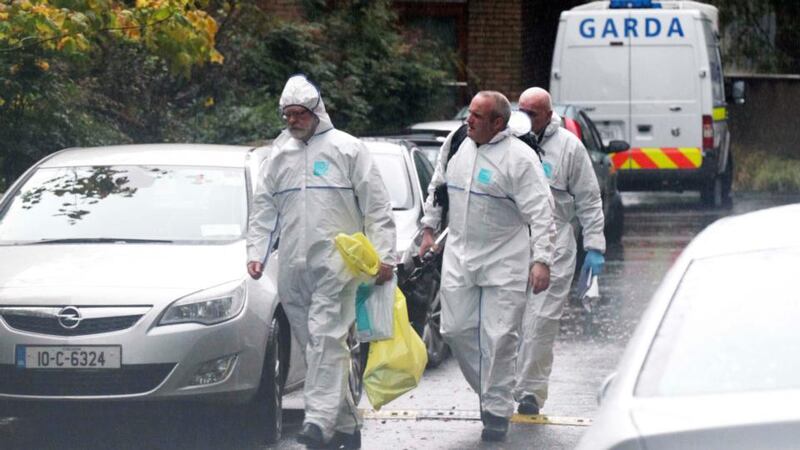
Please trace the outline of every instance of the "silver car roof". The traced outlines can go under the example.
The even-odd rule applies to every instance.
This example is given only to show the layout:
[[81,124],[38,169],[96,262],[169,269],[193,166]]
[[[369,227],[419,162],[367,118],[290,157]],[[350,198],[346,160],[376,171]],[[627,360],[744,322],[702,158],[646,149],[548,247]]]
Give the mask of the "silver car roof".
[[245,167],[246,158],[252,147],[227,145],[195,144],[141,144],[139,145],[121,145],[85,148],[72,148],[59,151],[42,163],[40,167],[59,167],[105,165],[175,165],[198,166]]

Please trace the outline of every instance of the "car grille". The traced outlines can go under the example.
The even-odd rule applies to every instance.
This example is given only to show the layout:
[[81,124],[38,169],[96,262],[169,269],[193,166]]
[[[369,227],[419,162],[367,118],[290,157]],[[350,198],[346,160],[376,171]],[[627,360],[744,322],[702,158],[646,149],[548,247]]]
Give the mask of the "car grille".
[[23,315],[17,315],[10,313],[6,313],[1,316],[9,326],[17,330],[43,334],[63,336],[77,336],[95,334],[123,330],[133,326],[143,315],[134,315],[86,319],[82,320],[76,328],[70,329],[62,327],[56,318],[50,317],[43,317]]
[[158,364],[126,365],[119,369],[92,370],[74,369],[65,370],[43,369],[28,369],[18,368],[13,365],[0,365],[0,393],[11,395],[60,396],[83,396],[124,395],[144,393],[152,390],[162,383],[176,365],[173,363]]

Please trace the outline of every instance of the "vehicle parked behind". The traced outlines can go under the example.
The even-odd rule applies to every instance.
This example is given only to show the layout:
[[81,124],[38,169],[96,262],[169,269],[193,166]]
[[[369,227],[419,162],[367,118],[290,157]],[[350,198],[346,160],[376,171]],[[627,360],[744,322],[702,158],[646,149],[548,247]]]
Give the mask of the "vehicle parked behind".
[[613,0],[588,2],[561,13],[554,50],[550,87],[554,102],[582,105],[596,123],[605,143],[618,139],[631,143],[631,149],[617,153],[611,158],[618,171],[621,190],[698,190],[704,205],[717,206],[729,203],[734,160],[731,150],[728,115],[720,51],[717,7],[695,1]]
[[[575,105],[561,105],[557,104],[553,106],[555,112],[562,117],[562,126],[576,135],[581,140],[589,154],[596,177],[600,188],[603,205],[604,221],[604,234],[608,243],[617,243],[621,241],[624,230],[624,209],[621,197],[617,185],[617,170],[612,161],[610,156],[619,151],[627,149],[628,145],[623,141],[614,141],[605,146],[594,124],[585,111]],[[580,224],[575,221],[574,225],[578,234]]]
[[449,354],[449,350],[440,333],[439,326],[440,307],[439,287],[441,263],[441,258],[423,264],[419,261],[415,262],[412,256],[418,254],[420,221],[423,215],[423,204],[428,195],[427,188],[433,175],[434,168],[420,148],[405,140],[386,138],[362,138],[369,150],[380,172],[391,198],[397,230],[397,251],[401,258],[397,266],[398,285],[406,296],[410,322],[425,342],[428,353],[428,367],[434,367],[441,363]]
[[709,226],[692,240],[664,277],[628,344],[616,371],[604,383],[600,395],[601,404],[593,424],[583,436],[578,446],[580,450],[627,449],[797,449],[800,417],[796,404],[800,399],[800,355],[798,351],[800,310],[796,283],[797,263],[800,259],[800,236],[796,231],[800,218],[800,203],[721,219]]
[[[292,334],[276,291],[279,252],[273,252],[260,281],[247,276],[245,236],[247,228],[249,203],[269,149],[207,145],[165,144],[118,146],[62,150],[41,160],[14,183],[0,202],[0,409],[42,402],[94,402],[199,401],[238,405],[245,423],[250,423],[269,443],[280,439],[282,427],[282,393],[302,386],[305,370],[303,351]],[[360,397],[363,362],[358,343],[350,339],[353,365],[349,382],[355,398]]]

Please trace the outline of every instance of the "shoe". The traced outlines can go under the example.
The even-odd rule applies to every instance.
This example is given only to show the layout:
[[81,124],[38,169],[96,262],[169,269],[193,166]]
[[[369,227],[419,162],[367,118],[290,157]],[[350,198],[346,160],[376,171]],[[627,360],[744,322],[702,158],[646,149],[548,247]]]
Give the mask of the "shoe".
[[484,427],[481,434],[481,439],[484,441],[488,441],[495,442],[504,440],[508,430],[509,424],[509,419],[491,414],[483,411],[482,416]]
[[305,423],[296,438],[298,442],[304,445],[308,448],[317,449],[325,448],[325,444],[323,434],[321,429],[318,425],[311,423]]
[[517,412],[521,414],[531,415],[535,415],[539,414],[539,406],[534,396],[532,395],[528,395],[523,397],[520,401]]
[[360,430],[355,430],[353,434],[349,434],[337,431],[326,448],[337,449],[361,449],[361,435]]

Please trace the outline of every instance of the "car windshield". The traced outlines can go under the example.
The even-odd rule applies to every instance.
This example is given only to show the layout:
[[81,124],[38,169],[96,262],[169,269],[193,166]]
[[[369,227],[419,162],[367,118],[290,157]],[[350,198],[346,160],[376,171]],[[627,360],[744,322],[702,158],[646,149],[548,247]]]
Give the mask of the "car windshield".
[[639,378],[636,389],[636,396],[676,396],[764,390],[800,389],[800,353],[797,348],[800,296],[797,283],[796,266],[800,258],[800,248],[791,248],[722,256],[694,261],[683,277],[656,335]]
[[228,241],[241,238],[246,227],[247,211],[246,180],[243,168],[167,166],[94,166],[78,167],[39,168],[16,193],[0,217],[0,245],[56,241],[65,242],[168,241],[189,241],[201,243]]
[[405,162],[400,154],[396,154],[379,152],[373,152],[372,155],[374,161],[378,168],[391,199],[392,206],[394,210],[409,210],[413,205],[413,200],[408,171]]

